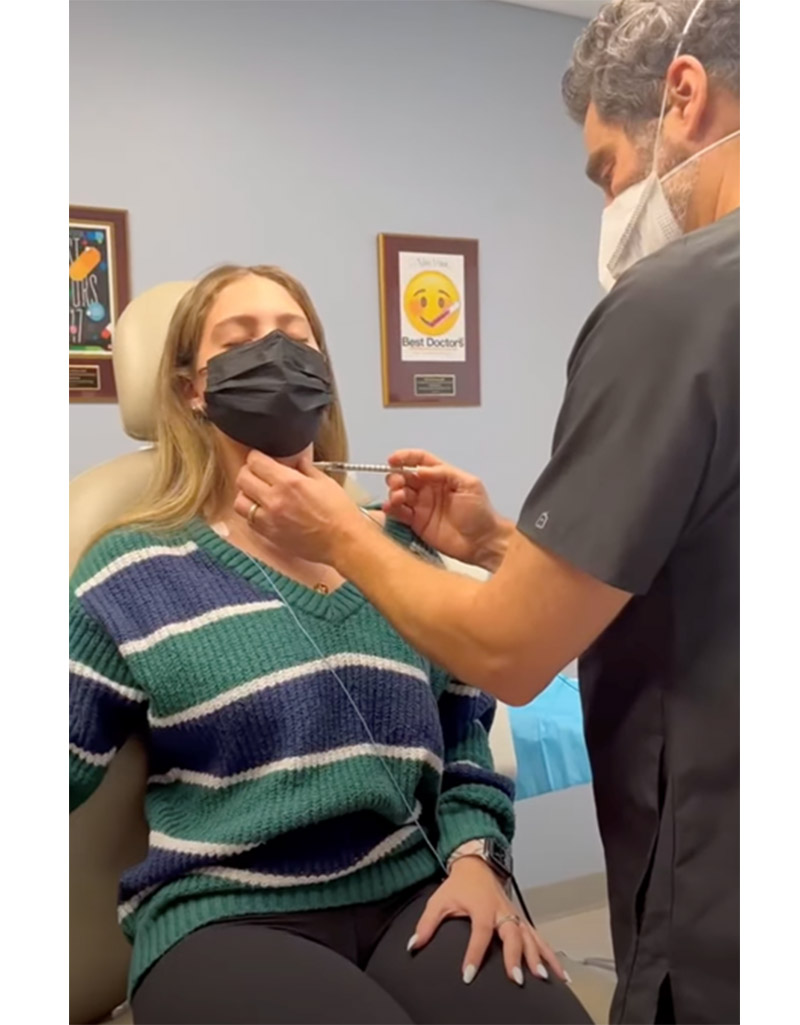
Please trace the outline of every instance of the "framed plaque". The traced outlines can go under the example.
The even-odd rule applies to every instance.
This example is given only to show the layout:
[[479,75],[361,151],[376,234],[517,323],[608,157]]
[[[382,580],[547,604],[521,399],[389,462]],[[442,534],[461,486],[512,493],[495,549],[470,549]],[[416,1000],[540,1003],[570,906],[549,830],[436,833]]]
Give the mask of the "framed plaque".
[[382,234],[378,236],[383,386],[384,406],[432,405],[441,406],[480,406],[480,347],[478,269],[478,240]]
[[116,393],[111,356],[114,327],[119,315],[130,299],[127,211],[77,206],[69,206],[69,388],[70,402],[116,402]]

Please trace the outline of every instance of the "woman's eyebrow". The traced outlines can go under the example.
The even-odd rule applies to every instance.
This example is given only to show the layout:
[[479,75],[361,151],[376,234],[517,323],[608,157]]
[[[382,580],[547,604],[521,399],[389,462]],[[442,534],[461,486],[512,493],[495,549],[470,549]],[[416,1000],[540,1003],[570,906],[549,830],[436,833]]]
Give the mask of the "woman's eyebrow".
[[291,313],[285,313],[276,318],[277,322],[282,325],[288,325],[294,323],[310,328],[307,318],[301,314]]

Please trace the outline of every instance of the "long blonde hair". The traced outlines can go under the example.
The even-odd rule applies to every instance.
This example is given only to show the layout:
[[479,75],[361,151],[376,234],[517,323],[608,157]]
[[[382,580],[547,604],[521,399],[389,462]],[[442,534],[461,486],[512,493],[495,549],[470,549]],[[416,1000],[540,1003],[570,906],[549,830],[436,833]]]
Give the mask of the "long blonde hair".
[[[179,302],[171,320],[158,372],[155,450],[155,469],[148,488],[134,509],[106,526],[91,543],[118,527],[132,526],[163,531],[180,528],[199,515],[213,515],[223,502],[229,483],[224,473],[215,434],[208,423],[191,410],[187,398],[187,384],[195,374],[197,352],[206,318],[215,300],[228,285],[250,274],[266,278],[282,286],[303,310],[321,352],[329,360],[322,323],[307,291],[299,281],[278,267],[264,265],[252,266],[223,265],[205,275]],[[333,388],[334,398],[324,415],[315,444],[315,458],[327,461],[347,461],[348,452],[347,439],[335,382]]]

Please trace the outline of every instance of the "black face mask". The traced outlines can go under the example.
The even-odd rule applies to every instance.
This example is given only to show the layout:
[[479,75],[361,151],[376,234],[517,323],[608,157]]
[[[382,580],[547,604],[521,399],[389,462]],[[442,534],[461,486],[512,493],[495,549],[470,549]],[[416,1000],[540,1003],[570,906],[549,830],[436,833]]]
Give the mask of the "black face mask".
[[236,441],[274,457],[286,457],[299,453],[315,440],[324,413],[332,400],[332,381],[326,360],[318,351],[305,344],[294,341],[280,331],[273,331],[262,339],[235,347],[209,360],[205,400],[207,418],[224,433]]

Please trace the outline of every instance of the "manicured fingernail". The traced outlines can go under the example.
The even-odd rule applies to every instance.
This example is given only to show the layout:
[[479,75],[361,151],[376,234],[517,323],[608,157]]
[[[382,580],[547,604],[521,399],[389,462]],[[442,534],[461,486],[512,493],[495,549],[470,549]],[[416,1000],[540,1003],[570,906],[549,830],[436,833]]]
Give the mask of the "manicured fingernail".
[[523,973],[520,967],[518,966],[513,969],[512,974],[514,980],[518,986],[523,986],[524,982]]
[[463,976],[463,982],[467,985],[471,984],[474,979],[476,975],[476,969],[474,965],[468,965],[464,971]]
[[536,972],[539,977],[544,980],[549,980],[549,974],[547,970],[541,962],[537,967]]
[[571,986],[572,984],[572,980],[569,974],[565,970],[564,974],[564,978],[566,983]]
[[416,945],[418,939],[417,934],[414,934],[409,940],[407,944],[407,951],[410,952],[413,950]]

